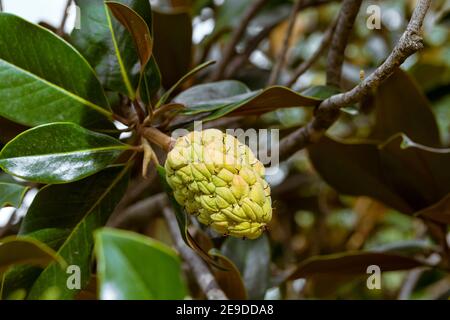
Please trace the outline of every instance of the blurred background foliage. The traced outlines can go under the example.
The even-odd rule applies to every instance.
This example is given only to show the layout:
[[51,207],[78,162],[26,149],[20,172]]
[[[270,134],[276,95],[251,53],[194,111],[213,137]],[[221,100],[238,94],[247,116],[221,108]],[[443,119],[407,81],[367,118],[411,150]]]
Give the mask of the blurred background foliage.
[[[367,289],[365,267],[373,260],[371,255],[355,261],[352,252],[395,253],[424,260],[434,264],[450,257],[437,249],[439,237],[449,238],[448,227],[436,231],[417,216],[424,215],[441,226],[449,223],[448,195],[450,186],[442,184],[450,174],[449,152],[437,152],[450,146],[450,1],[435,0],[424,25],[424,49],[407,60],[400,71],[358,105],[347,109],[321,142],[281,163],[277,173],[267,176],[273,190],[274,216],[268,232],[260,240],[252,241],[218,237],[193,222],[192,231],[196,240],[205,248],[217,248],[236,265],[240,272],[248,297],[260,299],[398,299],[448,299],[450,292],[450,275],[441,268],[418,268],[408,271],[391,271],[382,273],[382,290]],[[222,51],[252,0],[154,0],[153,8],[154,55],[162,75],[162,86],[168,89],[193,67],[208,60],[220,60]],[[414,0],[364,1],[345,55],[343,90],[350,89],[360,82],[361,70],[368,75],[383,62],[404,30],[415,4]],[[225,69],[225,77],[239,80],[252,90],[265,88],[281,47],[293,0],[272,0],[251,22],[237,48],[237,52]],[[298,66],[310,57],[320,44],[322,37],[337,15],[340,7],[338,0],[306,9],[299,13],[288,53],[288,62],[280,77],[280,83],[287,83]],[[207,125],[219,128],[279,128],[283,137],[312,118],[312,109],[301,107],[276,110],[262,115],[219,119]],[[298,92],[323,85],[326,77],[326,53],[291,86]],[[166,243],[173,244],[163,217],[156,215],[146,224],[126,227]],[[375,4],[381,6],[382,26],[381,30],[369,30],[366,25],[368,6]],[[136,188],[124,203],[143,200],[161,191],[160,186],[144,183],[145,188]],[[1,143],[5,143],[24,128],[0,118]],[[310,259],[319,256],[326,256],[326,270],[322,273],[308,273],[305,261],[320,269],[321,263]],[[187,270],[185,273],[190,294],[194,298],[204,297]],[[207,80],[210,75],[206,70],[184,84],[184,89]],[[346,263],[364,265],[364,271],[346,272]],[[230,297],[242,297],[242,292],[237,292],[238,284],[225,289]],[[304,276],[285,280],[294,268]],[[444,217],[427,209],[437,205]],[[221,274],[215,274],[224,288],[231,278],[220,281]],[[338,253],[349,259],[342,262],[339,257],[327,256]],[[89,290],[85,290],[79,297],[90,298]],[[427,163],[426,173],[417,161]],[[409,145],[411,153],[401,152]],[[254,43],[259,34],[262,40]],[[0,179],[9,179],[4,174]]]
[[[450,277],[443,271],[395,271],[383,273],[382,290],[369,290],[366,285],[367,275],[357,276],[340,275],[340,270],[330,270],[331,275],[313,277],[308,283],[301,279],[277,285],[277,279],[286,270],[312,256],[361,250],[398,252],[412,256],[430,258],[435,242],[426,230],[423,220],[416,218],[412,213],[434,203],[433,200],[410,209],[396,210],[382,197],[348,196],[359,193],[358,188],[386,188],[353,171],[359,160],[370,161],[371,154],[362,154],[363,159],[358,159],[347,153],[348,172],[339,174],[342,169],[337,153],[320,145],[312,147],[316,159],[311,159],[307,151],[301,151],[282,164],[278,173],[269,177],[273,190],[275,213],[270,229],[272,287],[266,293],[267,298],[293,299],[302,298],[375,299],[393,299],[400,298],[431,299],[448,298],[450,291]],[[355,112],[343,113],[328,135],[346,141],[374,140],[381,143],[401,131],[415,142],[431,147],[450,148],[450,38],[448,14],[450,7],[449,1],[433,1],[432,8],[427,17],[424,29],[425,48],[407,60],[398,73],[369,97],[356,106]],[[343,72],[345,90],[350,89],[360,81],[360,71],[370,74],[389,54],[405,28],[416,1],[408,0],[388,1],[364,1],[347,51]],[[251,23],[244,38],[238,45],[238,53],[245,54],[245,48],[261,30],[268,29],[267,37],[261,41],[242,66],[233,74],[233,78],[242,81],[251,89],[258,89],[265,86],[282,44],[292,1],[273,0]],[[214,1],[171,1],[183,7],[190,4],[195,15],[194,22],[195,57],[205,59],[205,47],[208,59],[219,59],[221,49],[229,40],[230,31],[237,26],[244,10],[251,1],[234,0]],[[313,8],[309,8],[299,13],[288,53],[288,66],[281,76],[281,83],[286,83],[297,66],[310,57],[320,44],[323,34],[339,12],[339,2]],[[238,122],[240,127],[278,128],[283,135],[307,122],[312,117],[311,110],[304,108],[288,108],[265,114],[261,117],[249,117]],[[325,84],[326,54],[294,83],[293,88],[298,91]],[[365,24],[368,18],[367,7],[374,4],[380,5],[382,16],[382,29],[370,31]],[[442,174],[449,175],[448,155],[440,167]],[[403,167],[406,176],[417,176],[417,172]],[[417,277],[414,289],[407,288],[413,277]],[[319,172],[314,167],[328,167]],[[419,197],[411,193],[410,198]],[[342,183],[348,187],[339,188]]]

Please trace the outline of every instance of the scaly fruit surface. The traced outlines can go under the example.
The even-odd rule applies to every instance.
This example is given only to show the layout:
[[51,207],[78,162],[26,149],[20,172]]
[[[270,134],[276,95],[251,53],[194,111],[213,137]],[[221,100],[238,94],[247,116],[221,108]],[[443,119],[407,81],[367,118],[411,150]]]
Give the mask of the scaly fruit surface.
[[241,143],[234,137],[215,129],[209,129],[199,132],[192,132],[187,135],[177,139],[173,149],[169,152],[165,165],[167,181],[173,190],[176,201],[185,208],[188,213],[197,216],[200,222],[210,226],[219,233],[244,238],[254,239],[260,236],[265,229],[272,216],[272,209],[269,184],[264,180],[265,168],[246,145]]

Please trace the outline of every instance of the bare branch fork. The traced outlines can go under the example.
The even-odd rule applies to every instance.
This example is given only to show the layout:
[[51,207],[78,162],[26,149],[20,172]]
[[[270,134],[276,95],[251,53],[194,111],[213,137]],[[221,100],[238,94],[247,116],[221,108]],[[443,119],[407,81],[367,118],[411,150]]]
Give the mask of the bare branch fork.
[[430,6],[431,0],[419,0],[414,11],[410,21],[405,31],[392,52],[381,66],[380,66],[369,76],[358,85],[348,92],[332,96],[321,103],[316,111],[315,117],[305,126],[295,131],[280,141],[280,158],[286,159],[298,150],[302,149],[312,143],[317,142],[326,131],[337,119],[341,108],[350,104],[357,102],[371,91],[376,88],[385,80],[390,77],[397,68],[410,56],[423,47],[422,41],[421,30],[426,14]]
[[[224,60],[225,56],[221,59],[225,62],[220,62],[225,68],[220,75],[214,74],[212,78],[214,81],[219,80],[224,77],[227,78],[231,78],[247,61],[252,52],[257,49],[258,45],[264,40],[277,25],[282,22],[285,18],[283,18],[263,28],[254,38],[250,39],[246,48],[244,52],[240,54],[227,57],[227,60]],[[316,7],[328,4],[333,2],[337,2],[337,0],[302,0],[297,11],[312,7]],[[240,24],[246,23],[241,36],[243,36],[250,20],[243,19]],[[237,41],[232,47],[230,42],[230,48],[234,49],[240,39],[237,39]],[[237,30],[242,30],[239,26]],[[255,12],[254,18],[257,12]]]
[[231,39],[225,48],[222,60],[221,60],[212,76],[211,80],[216,81],[222,78],[225,70],[228,64],[231,60],[234,54],[236,46],[245,33],[248,26],[251,21],[257,14],[262,7],[266,4],[268,0],[256,0],[250,5],[244,14],[242,19],[239,25],[232,34]]

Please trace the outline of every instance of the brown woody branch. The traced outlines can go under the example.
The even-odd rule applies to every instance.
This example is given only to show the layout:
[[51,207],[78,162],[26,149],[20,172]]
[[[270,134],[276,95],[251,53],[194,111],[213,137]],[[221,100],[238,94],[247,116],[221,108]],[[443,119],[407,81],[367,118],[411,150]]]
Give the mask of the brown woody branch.
[[312,143],[317,142],[326,131],[337,119],[341,108],[350,104],[357,102],[371,91],[376,88],[385,80],[390,77],[397,68],[410,56],[423,47],[421,33],[421,28],[427,12],[429,8],[431,0],[419,0],[414,11],[410,21],[405,31],[392,52],[381,66],[380,66],[369,76],[357,86],[345,93],[335,95],[327,99],[320,104],[316,111],[315,117],[305,126],[295,131],[280,141],[280,158],[285,159],[294,153],[298,150],[302,149]]
[[67,0],[64,10],[62,19],[57,33],[61,36],[64,35],[64,31],[67,21],[69,12],[69,8],[72,2],[72,0]]
[[327,84],[338,88],[340,87],[342,68],[345,56],[345,50],[357,15],[360,9],[363,0],[344,0],[339,14],[336,29],[333,35],[328,56],[327,77]]
[[204,261],[190,248],[185,243],[181,236],[174,213],[170,207],[167,206],[163,208],[163,214],[167,222],[171,234],[174,240],[176,248],[180,253],[184,261],[188,264],[196,279],[201,289],[209,300],[227,300],[227,297],[218,284],[215,278]]

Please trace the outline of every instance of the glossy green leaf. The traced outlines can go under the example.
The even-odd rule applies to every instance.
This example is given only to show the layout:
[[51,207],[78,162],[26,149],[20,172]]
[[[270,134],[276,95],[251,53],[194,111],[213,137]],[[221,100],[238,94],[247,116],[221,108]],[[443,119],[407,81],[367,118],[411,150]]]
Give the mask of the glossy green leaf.
[[59,268],[65,266],[64,259],[58,256],[57,253],[43,243],[30,238],[10,237],[0,240],[0,275],[13,265],[19,265],[23,264],[32,265],[43,267],[47,266],[50,262],[56,261]]
[[0,182],[0,208],[7,206],[12,206],[17,208],[21,205],[23,197],[28,189],[28,187],[17,184]]
[[271,257],[269,240],[265,234],[256,240],[245,240],[229,237],[224,243],[221,249],[221,252],[232,261],[235,263],[241,274],[250,299],[263,299],[266,291],[270,285],[270,265]]
[[376,125],[372,137],[383,141],[396,134],[401,133],[406,134],[409,138],[418,143],[433,147],[439,147],[441,144],[439,134],[439,130],[429,103],[427,99],[413,80],[408,74],[399,68],[391,77],[380,85],[375,94]]
[[108,103],[101,86],[93,70],[82,56],[67,43],[46,29],[30,23],[16,16],[0,12],[0,115],[13,121],[28,126],[32,126],[61,121],[69,121],[95,129],[109,128],[113,125],[109,121],[111,114]]
[[400,134],[393,137],[381,145],[371,142],[340,142],[324,137],[320,142],[308,147],[310,158],[315,168],[326,182],[340,192],[351,195],[363,195],[372,197],[401,212],[410,214],[434,204],[445,196],[450,190],[450,172],[446,169],[446,165],[450,160],[450,149],[442,149],[430,148],[413,142],[405,136]]
[[[81,271],[81,288],[85,287],[90,280],[91,262],[93,243],[93,232],[104,225],[125,192],[128,181],[128,167],[114,167],[105,170],[89,178],[69,184],[47,186],[40,191],[34,200],[21,226],[20,235],[35,238],[50,246],[70,265],[79,266]],[[28,290],[28,299],[40,299],[44,293],[52,287],[56,286],[59,291],[59,299],[72,299],[79,291],[69,289],[66,284],[69,275],[52,262],[43,272],[30,269],[16,271],[14,270],[7,274],[5,285],[6,293],[22,288]],[[26,281],[21,280],[26,277]]]
[[37,127],[24,132],[6,145],[0,153],[0,167],[8,173],[30,181],[34,181],[42,183],[65,183],[81,179],[101,170],[115,161],[121,153],[129,147],[112,137],[90,131],[72,123],[54,123]]
[[182,9],[178,9],[173,11],[167,11],[153,10],[154,46],[154,55],[161,72],[163,86],[167,89],[171,87],[190,70],[192,63],[192,19],[188,11]]
[[[314,97],[306,96],[300,94],[288,88],[279,86],[270,87],[263,90],[253,91],[249,91],[244,84],[234,81],[221,81],[219,82],[196,86],[187,90],[181,94],[181,100],[178,96],[174,101],[178,103],[183,103],[182,100],[186,100],[186,109],[183,114],[194,115],[202,113],[210,113],[202,120],[205,121],[215,120],[224,116],[245,115],[259,115],[282,108],[298,107],[317,106],[322,100]],[[198,93],[204,89],[205,94],[199,94],[197,99],[189,92]]]
[[[95,69],[99,77],[101,82],[107,89],[120,92],[134,99],[140,76],[140,70],[134,66],[139,63],[139,54],[133,42],[133,38],[125,27],[113,17],[103,0],[76,0],[76,3],[80,8],[81,13],[80,20],[82,28],[72,31],[71,40],[75,47],[78,48]],[[152,17],[150,3],[149,1],[132,0],[121,0],[116,2],[127,6],[138,14],[147,24],[150,31],[152,31]],[[159,88],[160,82],[160,75],[153,57],[152,57],[147,65],[143,81],[148,85],[150,95]]]
[[384,272],[413,269],[417,267],[426,266],[426,263],[412,258],[396,254],[375,252],[350,252],[314,257],[310,258],[301,263],[289,277],[289,279],[307,278],[319,275],[350,275],[367,274],[367,268],[372,265],[376,265]]
[[99,284],[99,298],[103,300],[153,300],[182,299],[186,297],[186,289],[182,277],[181,263],[175,252],[164,244],[152,239],[135,233],[110,229],[102,229],[95,233],[97,264],[97,272]]

